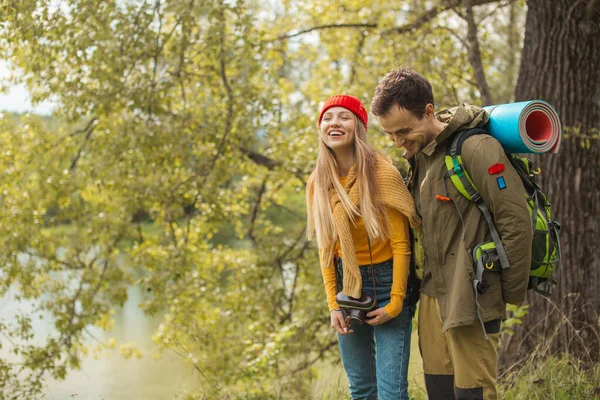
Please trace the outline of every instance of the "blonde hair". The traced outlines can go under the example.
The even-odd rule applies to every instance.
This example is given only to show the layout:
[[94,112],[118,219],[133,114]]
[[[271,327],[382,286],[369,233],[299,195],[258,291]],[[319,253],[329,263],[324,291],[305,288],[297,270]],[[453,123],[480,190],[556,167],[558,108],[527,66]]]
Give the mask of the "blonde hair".
[[335,227],[330,202],[330,191],[334,190],[352,223],[356,222],[356,217],[362,217],[368,234],[369,238],[383,240],[389,238],[389,230],[384,206],[377,198],[377,187],[374,179],[377,166],[377,158],[382,155],[368,143],[366,126],[355,116],[355,136],[354,147],[356,159],[355,168],[359,190],[359,208],[353,204],[338,178],[338,165],[332,149],[327,146],[319,136],[319,151],[315,168],[310,177],[307,186],[311,190],[307,190],[307,236],[310,241],[316,238],[319,248],[326,248],[337,241],[338,237]]

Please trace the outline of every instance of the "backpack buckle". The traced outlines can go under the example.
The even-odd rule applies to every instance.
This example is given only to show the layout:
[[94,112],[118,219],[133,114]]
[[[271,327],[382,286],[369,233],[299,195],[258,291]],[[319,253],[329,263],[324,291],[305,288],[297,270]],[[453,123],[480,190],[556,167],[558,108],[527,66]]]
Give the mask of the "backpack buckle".
[[487,281],[483,280],[483,281],[477,283],[477,287],[476,289],[479,294],[483,295],[491,285],[491,283]]
[[462,173],[463,169],[462,166],[458,161],[457,157],[453,157],[452,159],[453,163],[453,169],[455,173],[456,174],[460,177],[464,176],[463,175]]

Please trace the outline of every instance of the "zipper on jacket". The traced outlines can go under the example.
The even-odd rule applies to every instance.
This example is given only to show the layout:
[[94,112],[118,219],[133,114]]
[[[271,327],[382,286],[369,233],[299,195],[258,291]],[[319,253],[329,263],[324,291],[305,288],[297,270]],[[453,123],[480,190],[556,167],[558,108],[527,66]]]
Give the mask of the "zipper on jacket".
[[[421,212],[423,215],[423,221],[426,219],[425,216],[426,212],[429,219],[431,216],[428,209],[423,208],[423,199],[427,197],[423,195],[423,191],[422,190],[424,186],[423,182],[428,179],[430,165],[429,160],[429,156],[422,154],[423,160],[425,164],[425,169],[426,173],[423,179],[420,183],[419,188],[421,207]],[[439,265],[442,258],[442,253],[441,246],[437,243],[433,246],[426,245],[423,249],[436,249],[437,251],[436,260],[428,260],[432,263]],[[430,237],[427,232],[424,224],[422,224],[424,243],[428,242],[432,239],[425,239]]]
[[[478,298],[479,293],[477,289],[477,280],[473,278],[473,286],[475,297],[476,309],[477,317],[481,325],[484,335],[484,339],[487,340],[489,339],[480,311],[480,306]],[[465,236],[465,225],[464,220],[456,202],[448,195],[447,190],[446,184],[448,175],[445,173],[443,178],[444,184],[444,188],[445,196],[451,200],[455,207],[459,216],[461,222],[462,230],[462,238],[461,242],[464,242]],[[473,254],[476,254],[476,249],[482,244],[480,244],[473,250]]]
[[461,238],[464,242],[465,236],[465,225],[464,220],[456,203],[454,199],[448,195],[446,184],[447,180],[446,181],[447,175],[445,172],[443,179],[444,185],[444,196],[450,199],[455,207],[461,222],[462,234]]

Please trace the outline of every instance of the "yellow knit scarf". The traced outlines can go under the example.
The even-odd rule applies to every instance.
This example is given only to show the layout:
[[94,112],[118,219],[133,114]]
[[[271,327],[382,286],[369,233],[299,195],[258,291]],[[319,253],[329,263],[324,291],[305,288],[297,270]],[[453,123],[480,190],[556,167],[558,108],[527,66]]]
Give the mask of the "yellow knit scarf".
[[[343,267],[343,294],[356,298],[361,297],[362,281],[354,245],[351,234],[351,221],[334,189],[330,191],[330,201],[334,223],[344,258]],[[389,161],[382,157],[378,158],[375,180],[378,188],[378,200],[386,206],[397,210],[406,216],[413,228],[420,226],[421,221],[416,212],[414,200],[405,185],[399,172]],[[345,183],[345,189],[354,205],[359,207],[359,184],[354,165],[350,170]],[[323,250],[322,267],[332,266],[335,243]]]

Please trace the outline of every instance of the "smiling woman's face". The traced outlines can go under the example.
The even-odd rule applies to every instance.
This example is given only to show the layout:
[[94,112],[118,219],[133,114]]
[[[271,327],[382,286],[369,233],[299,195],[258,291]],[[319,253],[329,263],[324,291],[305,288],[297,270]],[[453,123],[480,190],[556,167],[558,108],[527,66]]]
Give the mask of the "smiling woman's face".
[[337,106],[327,110],[323,116],[320,127],[320,132],[321,140],[330,148],[334,151],[347,148],[354,145],[355,136],[356,118],[352,112],[345,108]]

